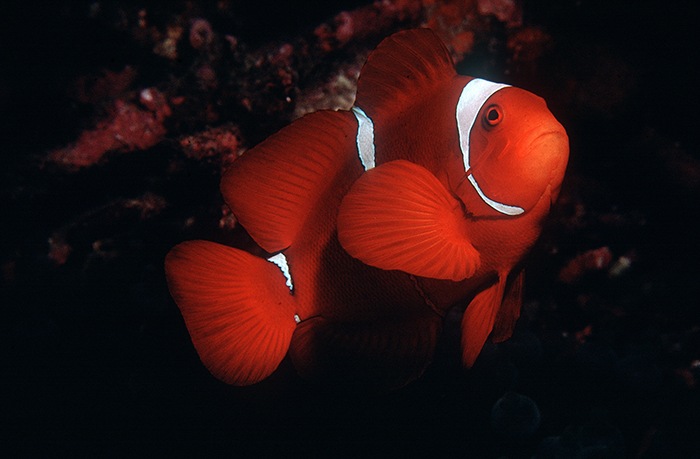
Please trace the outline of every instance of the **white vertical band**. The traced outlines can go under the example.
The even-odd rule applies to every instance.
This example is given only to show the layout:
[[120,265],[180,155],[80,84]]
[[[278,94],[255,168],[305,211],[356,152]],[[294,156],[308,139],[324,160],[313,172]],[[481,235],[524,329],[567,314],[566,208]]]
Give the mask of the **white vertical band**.
[[519,215],[525,211],[521,207],[507,205],[492,200],[483,193],[470,170],[470,135],[479,113],[481,109],[488,99],[496,92],[511,85],[495,83],[485,80],[476,78],[469,81],[463,89],[457,104],[456,113],[456,117],[460,143],[460,147],[463,155],[463,160],[465,172],[469,174],[468,178],[483,201],[488,205],[499,212],[508,215]]
[[359,156],[365,170],[371,169],[375,167],[374,126],[372,120],[367,116],[363,110],[358,107],[353,107],[352,111],[357,119],[358,123],[358,128],[356,140]]
[[463,89],[458,102],[456,112],[456,116],[461,148],[465,167],[465,172],[468,172],[470,167],[469,160],[470,135],[479,112],[481,108],[492,95],[499,90],[509,86],[510,85],[495,83],[485,80],[476,78],[467,83]]
[[283,253],[279,253],[267,259],[267,261],[273,263],[279,267],[283,274],[286,279],[286,284],[291,292],[293,289],[293,284],[289,269],[288,263],[286,258]]

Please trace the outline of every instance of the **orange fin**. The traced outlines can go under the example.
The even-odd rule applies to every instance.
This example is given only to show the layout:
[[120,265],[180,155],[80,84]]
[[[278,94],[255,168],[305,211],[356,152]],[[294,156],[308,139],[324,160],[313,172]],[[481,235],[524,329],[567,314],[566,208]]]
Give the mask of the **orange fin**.
[[305,116],[271,136],[236,160],[222,177],[221,190],[225,200],[242,225],[261,247],[272,254],[290,246],[300,228],[309,214],[315,201],[349,159],[357,158],[356,141],[357,123],[355,117],[349,112],[320,111]]
[[299,374],[305,379],[326,385],[365,389],[382,392],[402,387],[420,376],[432,361],[437,340],[442,329],[441,318],[429,309],[409,316],[385,318],[363,322],[340,322],[317,317],[301,322],[294,334],[290,349],[290,357]]
[[381,165],[364,173],[354,184],[341,203],[337,220],[338,238],[344,249],[352,256],[369,265],[387,270],[398,270],[424,277],[459,281],[474,275],[480,264],[479,254],[466,237],[464,230],[465,220],[459,203],[430,172],[421,166],[404,160],[396,160]]
[[461,343],[462,345],[462,361],[465,367],[470,368],[474,363],[493,328],[496,316],[502,302],[506,284],[506,276],[499,276],[499,281],[493,285],[477,294],[466,309],[461,323],[462,333]]
[[501,342],[507,339],[511,336],[516,323],[520,315],[522,304],[522,292],[524,280],[524,270],[521,269],[515,276],[510,275],[506,287],[503,300],[498,311],[492,333],[490,338],[494,342]]
[[396,112],[411,103],[428,88],[435,87],[436,83],[447,81],[457,75],[449,53],[440,39],[429,29],[412,29],[399,32],[382,41],[370,55],[361,71],[357,87],[356,105],[360,107],[373,119],[381,110]]
[[229,384],[246,385],[255,383],[269,376],[277,367],[286,354],[296,323],[291,304],[291,297],[283,275],[274,264],[237,249],[206,241],[187,241],[176,246],[168,254],[165,261],[165,271],[171,294],[180,309],[194,345],[203,363],[215,377]]

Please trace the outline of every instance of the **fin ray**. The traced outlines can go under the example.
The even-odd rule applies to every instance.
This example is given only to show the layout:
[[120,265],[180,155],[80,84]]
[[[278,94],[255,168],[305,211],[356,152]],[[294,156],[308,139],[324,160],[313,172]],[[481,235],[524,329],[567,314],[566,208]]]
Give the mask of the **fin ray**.
[[382,110],[386,111],[400,109],[428,87],[433,87],[436,82],[449,80],[456,75],[450,55],[441,40],[429,29],[412,29],[399,32],[382,41],[369,57],[362,69],[358,83],[356,105],[365,110],[372,119]]
[[221,190],[225,200],[242,225],[256,242],[266,251],[273,253],[289,247],[309,214],[315,200],[331,182],[348,158],[356,158],[355,134],[358,126],[354,116],[347,112],[319,111],[305,116],[274,134],[236,160],[222,177]]
[[206,241],[187,241],[176,246],[168,254],[165,261],[165,269],[170,291],[183,316],[193,343],[203,363],[215,377],[229,384],[246,385],[255,383],[269,376],[277,367],[286,354],[296,325],[288,299],[290,295],[280,271],[272,263],[237,249]]
[[404,160],[397,160],[380,165],[362,175],[344,198],[339,209],[338,220],[338,239],[345,250],[352,256],[367,264],[386,270],[400,270],[419,276],[458,281],[472,276],[480,264],[478,253],[461,229],[461,209],[457,201],[430,172],[420,166]]
[[465,367],[470,368],[474,363],[493,328],[496,315],[501,304],[506,284],[505,276],[499,276],[498,282],[477,294],[467,307],[464,314],[461,325],[462,331],[462,361]]

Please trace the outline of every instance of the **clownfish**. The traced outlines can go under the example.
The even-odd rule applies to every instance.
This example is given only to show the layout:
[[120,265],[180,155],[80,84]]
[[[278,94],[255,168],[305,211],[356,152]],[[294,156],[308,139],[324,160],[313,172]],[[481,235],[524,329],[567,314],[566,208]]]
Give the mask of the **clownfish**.
[[570,152],[566,131],[548,110],[544,100],[522,89],[457,74],[446,47],[430,29],[401,31],[382,41],[365,62],[358,80],[356,102],[350,111],[318,111],[298,119],[238,158],[222,176],[220,192],[240,223],[270,257],[266,259],[235,248],[201,240],[183,242],[172,249],[164,260],[167,282],[201,360],[215,377],[232,385],[249,385],[267,378],[288,354],[297,372],[308,380],[348,382],[385,389],[398,388],[419,377],[431,363],[446,311],[458,301],[469,301],[461,323],[462,364],[471,367],[489,336],[495,343],[509,338],[520,312],[523,281],[522,259],[534,243],[559,192]]

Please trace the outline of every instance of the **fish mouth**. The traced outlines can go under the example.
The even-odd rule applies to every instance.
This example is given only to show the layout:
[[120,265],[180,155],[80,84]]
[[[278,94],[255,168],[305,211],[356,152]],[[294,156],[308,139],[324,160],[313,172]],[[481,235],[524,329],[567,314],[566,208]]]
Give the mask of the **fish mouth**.
[[568,153],[568,137],[564,131],[560,129],[552,130],[537,134],[533,139],[526,142],[527,146],[524,150],[524,154],[521,156],[528,156],[537,151],[542,152],[538,155],[542,156],[543,152],[550,153],[546,156],[561,156],[561,151],[565,149]]
[[[549,185],[550,191],[551,205],[554,205],[561,189],[569,157],[569,141],[565,131],[556,131],[547,133],[541,142],[545,142],[552,162]],[[539,140],[542,136],[536,139],[537,144],[540,144]]]
[[527,144],[526,152],[523,156],[527,159],[528,167],[531,177],[540,177],[535,181],[547,186],[550,196],[550,205],[554,205],[559,194],[568,160],[569,150],[568,136],[562,128],[554,129],[539,133]]

